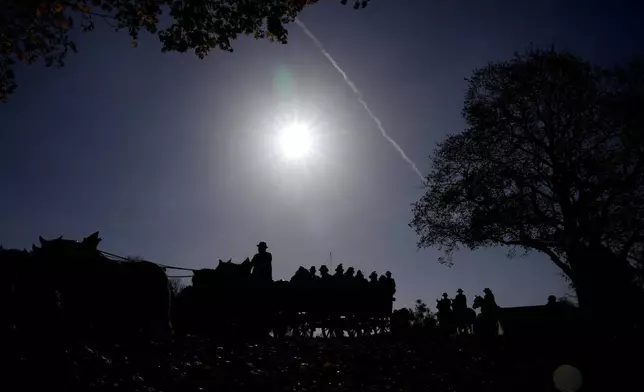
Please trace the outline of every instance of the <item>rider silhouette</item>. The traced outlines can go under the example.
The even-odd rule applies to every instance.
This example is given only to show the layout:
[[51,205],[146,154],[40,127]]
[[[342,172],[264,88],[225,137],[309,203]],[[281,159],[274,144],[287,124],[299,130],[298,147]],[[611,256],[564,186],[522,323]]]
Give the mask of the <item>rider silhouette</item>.
[[555,296],[554,295],[550,295],[548,298],[547,305],[549,306],[553,306],[557,305],[557,300]]
[[258,249],[258,253],[253,256],[251,263],[253,268],[252,272],[252,276],[262,281],[272,281],[272,254],[266,251],[267,246],[266,242],[262,241],[257,245]]
[[466,297],[463,293],[463,290],[459,288],[457,291],[458,294],[455,297],[452,303],[453,310],[456,312],[463,311],[461,310],[467,309],[467,301]]
[[448,293],[443,293],[442,295],[443,299],[437,300],[437,308],[440,315],[444,314],[449,313],[451,305],[451,301],[448,297]]
[[494,295],[490,289],[486,288],[483,290],[485,294],[484,297],[484,302],[487,309],[487,310],[492,311],[496,310],[497,306]]

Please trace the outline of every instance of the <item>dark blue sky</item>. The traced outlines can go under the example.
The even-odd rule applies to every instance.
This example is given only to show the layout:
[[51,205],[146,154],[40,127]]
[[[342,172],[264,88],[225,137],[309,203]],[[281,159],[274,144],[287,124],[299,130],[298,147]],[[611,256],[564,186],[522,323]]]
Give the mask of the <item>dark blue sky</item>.
[[[366,272],[391,270],[398,282],[397,306],[410,305],[416,297],[433,303],[440,293],[462,287],[470,297],[489,286],[502,306],[543,303],[549,294],[562,295],[567,287],[550,261],[538,255],[508,260],[503,249],[456,253],[452,269],[435,262],[440,253],[431,249],[417,251],[415,234],[407,225],[411,218],[410,205],[422,195],[418,177],[385,140],[337,72],[297,26],[293,25],[288,46],[242,38],[236,42],[234,54],[215,52],[202,61],[189,54],[161,54],[158,40],[147,35],[134,50],[127,35],[101,29],[78,40],[80,50],[62,70],[35,68],[18,70],[20,88],[8,104],[0,106],[0,243],[10,247],[29,247],[40,236],[78,238],[100,229],[104,250],[125,255],[136,255],[172,265],[200,268],[214,266],[217,258],[240,260],[254,253],[257,241],[267,241],[274,258],[274,278],[289,278],[298,266],[327,263],[332,250],[335,264],[352,265]],[[334,1],[324,1],[302,13],[301,18],[355,83],[390,134],[425,174],[435,142],[464,128],[461,111],[467,77],[475,67],[506,58],[532,44],[565,48],[607,65],[644,51],[643,12],[634,1],[501,1],[373,0],[368,8],[357,12]],[[312,123],[318,138],[315,157],[299,163],[285,162],[274,151],[275,122],[292,114]]]

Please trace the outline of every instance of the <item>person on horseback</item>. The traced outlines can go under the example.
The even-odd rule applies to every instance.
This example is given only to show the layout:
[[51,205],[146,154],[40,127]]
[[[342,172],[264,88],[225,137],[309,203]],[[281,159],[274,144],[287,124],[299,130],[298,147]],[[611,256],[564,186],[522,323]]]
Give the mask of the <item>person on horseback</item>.
[[484,294],[484,299],[487,304],[491,306],[489,307],[495,307],[497,306],[494,295],[490,289],[489,288],[485,288],[483,291],[485,295]]
[[439,315],[444,315],[450,312],[451,308],[451,301],[448,297],[448,293],[443,293],[442,295],[443,299],[437,300],[437,307]]
[[463,290],[459,288],[457,291],[458,294],[455,297],[452,303],[452,307],[455,313],[456,312],[457,313],[467,309],[467,301],[466,297],[463,293]]
[[487,312],[491,314],[495,313],[498,307],[498,305],[496,304],[494,295],[490,289],[486,288],[483,290],[485,294],[483,298],[484,308],[482,308],[482,311]]
[[557,304],[557,300],[555,296],[554,295],[550,295],[548,298],[547,303],[548,306],[556,306]]
[[442,296],[443,298],[439,300],[437,298],[437,306],[438,312],[437,316],[438,322],[440,328],[444,333],[448,335],[452,333],[454,325],[453,324],[453,315],[451,309],[451,301],[448,297],[448,293],[443,293]]
[[258,280],[264,282],[272,282],[272,254],[266,251],[267,247],[266,242],[262,241],[257,245],[258,249],[258,253],[254,255],[251,262],[253,270],[252,271],[252,276]]
[[454,319],[456,324],[457,333],[461,334],[463,333],[467,334],[472,332],[472,327],[475,321],[476,317],[474,310],[467,307],[467,301],[466,297],[463,293],[463,290],[459,288],[457,291],[457,294],[452,302],[452,310],[454,315]]

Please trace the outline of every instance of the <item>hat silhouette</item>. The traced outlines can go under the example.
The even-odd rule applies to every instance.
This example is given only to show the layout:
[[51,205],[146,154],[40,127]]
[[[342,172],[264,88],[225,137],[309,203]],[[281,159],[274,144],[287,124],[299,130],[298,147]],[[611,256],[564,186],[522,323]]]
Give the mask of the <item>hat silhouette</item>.
[[258,248],[262,248],[266,249],[267,247],[267,246],[266,242],[262,241],[257,245]]

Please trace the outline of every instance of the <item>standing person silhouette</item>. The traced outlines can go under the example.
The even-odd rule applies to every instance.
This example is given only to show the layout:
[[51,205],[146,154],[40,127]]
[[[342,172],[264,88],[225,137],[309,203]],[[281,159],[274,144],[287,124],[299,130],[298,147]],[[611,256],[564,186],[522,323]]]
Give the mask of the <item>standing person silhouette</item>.
[[252,272],[252,276],[259,281],[264,282],[272,282],[272,254],[266,251],[267,247],[266,242],[262,241],[257,245],[258,249],[258,253],[253,256],[251,263],[253,268]]

